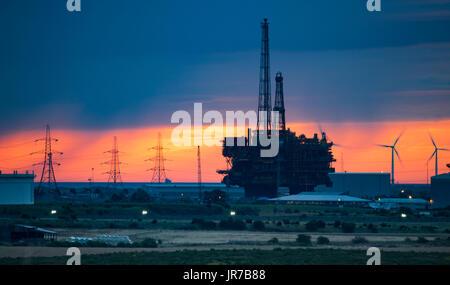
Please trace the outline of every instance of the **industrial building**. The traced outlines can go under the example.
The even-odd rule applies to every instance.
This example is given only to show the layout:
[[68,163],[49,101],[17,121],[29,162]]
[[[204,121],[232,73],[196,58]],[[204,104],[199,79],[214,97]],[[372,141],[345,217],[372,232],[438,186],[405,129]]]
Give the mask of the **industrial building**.
[[[245,189],[245,197],[250,198],[273,198],[278,196],[278,188],[288,186],[290,194],[296,194],[307,191],[313,191],[315,186],[320,185],[332,186],[328,174],[335,171],[331,164],[335,161],[331,150],[333,143],[327,138],[325,133],[315,134],[312,138],[302,134],[298,135],[287,128],[285,118],[284,87],[283,75],[278,71],[275,77],[276,84],[274,105],[272,109],[269,45],[269,23],[265,18],[261,25],[262,30],[260,66],[260,80],[258,102],[258,112],[267,112],[267,118],[263,119],[259,117],[256,128],[255,144],[252,143],[251,135],[254,131],[249,128],[247,137],[242,139],[238,137],[227,137],[224,141],[222,153],[227,162],[227,169],[217,170],[218,173],[224,175],[222,182],[228,185],[237,185]],[[276,157],[261,157],[261,151],[267,148],[256,138],[265,133],[269,136],[278,136],[280,149]],[[271,120],[271,110],[279,113],[279,122]],[[237,141],[243,142],[238,146]],[[235,142],[230,145],[226,142]]]
[[4,226],[0,227],[0,241],[12,242],[25,241],[55,241],[57,238],[57,233],[53,231],[41,228],[34,226],[19,224]]
[[244,198],[244,189],[236,186],[226,187],[226,185],[218,183],[205,183],[201,185],[201,192],[198,183],[155,183],[151,184],[146,184],[144,187],[148,194],[157,201],[198,201],[200,193],[209,192],[215,190],[219,190],[225,193],[228,201],[235,202],[240,200]]
[[431,198],[433,202],[433,208],[441,208],[445,207],[450,206],[450,173],[447,173],[443,174],[431,177]]
[[11,174],[2,174],[0,170],[0,205],[11,205],[30,204],[34,204],[34,173],[29,173],[19,174],[16,170]]
[[331,192],[344,193],[348,195],[365,198],[377,198],[390,195],[390,173],[330,173],[329,175],[333,184],[330,188],[323,185],[316,186],[315,191],[318,192]]
[[401,207],[413,209],[428,209],[430,205],[430,201],[418,198],[382,198],[377,200],[373,203],[370,203],[369,206],[375,209],[382,209],[389,210],[395,208],[399,208]]
[[306,192],[302,192],[302,193],[275,198],[267,200],[268,201],[281,203],[294,204],[320,205],[337,206],[367,206],[370,200],[363,199],[340,194],[338,193],[322,193]]

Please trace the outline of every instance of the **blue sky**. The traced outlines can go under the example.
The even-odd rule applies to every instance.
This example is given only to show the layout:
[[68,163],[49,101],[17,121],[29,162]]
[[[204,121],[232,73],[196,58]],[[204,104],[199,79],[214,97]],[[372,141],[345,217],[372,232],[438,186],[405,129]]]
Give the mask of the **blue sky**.
[[205,102],[205,108],[221,110],[256,109],[257,105],[260,38],[260,23],[263,18],[269,18],[272,78],[278,70],[284,73],[288,121],[346,121],[430,120],[450,118],[450,0],[382,1],[382,13],[369,13],[365,7],[365,0],[333,1],[290,1],[140,0],[82,0],[82,13],[66,12],[66,0],[16,0],[2,2],[0,10],[0,94],[2,119],[0,123],[0,134],[13,131],[40,128],[48,122],[55,127],[79,129],[94,129],[123,128],[169,124],[171,114],[178,109],[191,110],[194,102]]

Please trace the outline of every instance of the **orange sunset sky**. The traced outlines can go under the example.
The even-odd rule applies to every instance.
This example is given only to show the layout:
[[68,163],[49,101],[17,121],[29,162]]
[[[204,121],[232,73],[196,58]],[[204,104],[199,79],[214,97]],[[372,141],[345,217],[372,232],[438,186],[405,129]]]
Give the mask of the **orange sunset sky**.
[[[120,154],[122,177],[124,182],[143,182],[150,181],[152,172],[146,170],[153,167],[153,162],[144,161],[156,153],[148,148],[156,145],[158,132],[161,132],[165,149],[167,175],[173,182],[197,182],[196,147],[174,147],[170,139],[173,126],[129,129],[119,129],[103,131],[87,130],[53,129],[51,134],[60,140],[54,144],[54,150],[64,152],[62,156],[55,157],[55,161],[62,164],[55,168],[57,182],[86,182],[91,175],[91,168],[95,168],[95,181],[106,181],[108,177],[105,173],[109,166],[101,163],[110,160],[110,155],[104,152],[111,149],[113,137],[117,135]],[[336,172],[346,171],[351,172],[390,172],[390,150],[376,146],[376,144],[392,145],[395,139],[403,130],[405,131],[397,146],[402,162],[396,161],[396,183],[427,183],[427,161],[434,150],[428,134],[431,133],[440,148],[450,148],[450,120],[434,121],[321,123],[322,128],[332,140],[341,147],[333,147]],[[16,132],[0,137],[0,169],[5,174],[16,169],[20,172],[33,169],[38,176],[41,172],[41,166],[31,166],[43,160],[43,154],[29,154],[43,150],[43,142],[33,142],[46,134],[43,126],[42,130]],[[201,151],[202,161],[202,176],[204,182],[220,182],[221,175],[216,174],[216,169],[225,169],[225,161],[221,154],[221,148],[203,146]],[[288,124],[291,130],[311,136],[318,131],[317,123],[299,123]],[[443,151],[439,153],[439,173],[448,172],[446,164],[450,162],[450,152]],[[429,176],[434,175],[434,158],[429,164]]]

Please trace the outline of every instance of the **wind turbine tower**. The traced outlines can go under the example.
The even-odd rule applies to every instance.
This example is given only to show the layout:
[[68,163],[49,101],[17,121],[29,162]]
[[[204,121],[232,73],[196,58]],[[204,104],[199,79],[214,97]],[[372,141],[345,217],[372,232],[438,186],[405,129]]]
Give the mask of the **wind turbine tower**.
[[403,133],[401,133],[397,138],[394,143],[393,145],[378,145],[378,146],[387,148],[391,148],[391,182],[392,186],[395,182],[394,175],[394,161],[395,161],[394,157],[394,153],[395,153],[399,160],[400,161],[401,161],[400,157],[395,147],[401,137]]
[[435,149],[434,150],[434,151],[428,160],[429,162],[433,157],[434,156],[435,158],[435,174],[437,177],[438,173],[438,151],[450,151],[449,149],[442,148],[438,148],[432,136],[429,133],[430,138]]

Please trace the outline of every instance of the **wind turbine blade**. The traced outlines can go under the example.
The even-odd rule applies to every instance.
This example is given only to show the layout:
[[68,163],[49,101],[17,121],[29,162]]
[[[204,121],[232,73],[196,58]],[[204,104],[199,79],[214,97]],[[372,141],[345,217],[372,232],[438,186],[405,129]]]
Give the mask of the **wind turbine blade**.
[[437,148],[437,147],[431,134],[430,132],[429,135],[429,136],[431,140],[434,147]]
[[385,145],[377,144],[377,146],[384,147],[391,148],[394,146]]
[[432,154],[428,160],[429,161],[433,158],[436,153],[437,150],[435,148],[435,150]]
[[393,149],[400,162],[402,162],[402,161],[396,149],[394,147]]
[[395,141],[393,145],[395,147],[397,143],[402,136],[404,132],[405,131],[402,131]]
[[450,151],[450,149],[441,148],[437,150]]

